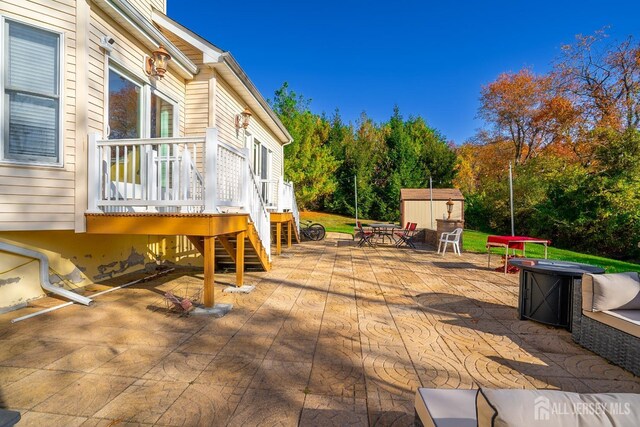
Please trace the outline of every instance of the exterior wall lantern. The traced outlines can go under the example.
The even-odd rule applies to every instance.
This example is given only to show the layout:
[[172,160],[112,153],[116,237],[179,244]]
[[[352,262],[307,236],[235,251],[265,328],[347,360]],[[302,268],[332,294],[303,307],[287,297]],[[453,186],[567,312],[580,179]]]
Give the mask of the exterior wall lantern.
[[252,116],[252,114],[248,108],[246,106],[242,113],[236,115],[235,120],[235,125],[238,130],[242,128],[246,130],[248,128],[250,120]]
[[145,63],[145,70],[148,75],[160,78],[164,76],[168,64],[171,59],[171,55],[168,52],[163,45],[159,45],[158,49],[152,52],[152,57],[147,57]]
[[448,215],[447,220],[451,219],[451,215],[453,211],[454,203],[450,197],[446,203],[446,207]]

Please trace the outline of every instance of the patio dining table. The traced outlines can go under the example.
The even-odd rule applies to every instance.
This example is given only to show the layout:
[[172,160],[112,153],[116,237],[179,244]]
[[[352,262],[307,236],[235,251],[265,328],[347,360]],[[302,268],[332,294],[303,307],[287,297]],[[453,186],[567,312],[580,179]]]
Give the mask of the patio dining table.
[[376,241],[380,238],[383,244],[387,237],[391,243],[395,244],[398,240],[395,234],[396,231],[403,229],[399,225],[387,223],[374,223],[370,225],[374,234]]

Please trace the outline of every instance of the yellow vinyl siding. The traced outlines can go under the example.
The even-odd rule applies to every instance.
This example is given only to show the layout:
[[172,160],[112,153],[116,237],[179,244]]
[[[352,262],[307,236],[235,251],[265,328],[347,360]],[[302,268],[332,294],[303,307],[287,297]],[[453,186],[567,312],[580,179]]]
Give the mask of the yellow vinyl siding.
[[209,125],[208,121],[209,105],[208,95],[209,93],[209,80],[198,80],[189,83],[187,86],[186,99],[186,109],[185,113],[186,125],[185,134],[191,136],[204,135],[206,129]]
[[[86,110],[80,107],[79,111],[86,111],[88,130],[105,134],[106,66],[106,54],[99,44],[103,35],[112,35],[116,41],[110,57],[142,82],[151,83],[143,71],[144,56],[150,54],[149,50],[103,12],[92,2],[88,2],[90,9],[89,16],[88,53],[77,53],[76,18],[76,0],[3,0],[0,4],[0,14],[6,18],[62,34],[63,48],[61,59],[63,78],[61,89],[62,167],[0,163],[0,230],[19,230],[74,229],[73,215],[83,215],[86,202],[74,204],[76,189],[80,195],[86,184],[85,178],[76,182],[76,164],[84,165],[87,160],[83,150],[78,150],[82,158],[76,158],[76,141],[86,141],[86,129],[80,129],[76,119],[76,102],[78,90],[86,94]],[[185,80],[170,69],[164,78],[152,83],[159,91],[177,103],[177,136],[185,135],[185,103],[186,89]],[[164,9],[164,0],[139,1],[132,2],[148,19],[151,15],[151,8]],[[77,87],[76,66],[87,62],[87,87]]]
[[14,165],[7,163],[0,163],[0,230],[73,229],[75,152],[75,73],[76,55],[75,12],[76,4],[75,0],[2,0],[0,4],[0,14],[5,18],[62,34],[62,49],[60,63],[64,76],[61,86],[60,112],[62,116],[61,124],[62,166],[38,166],[26,164]]
[[151,18],[152,10],[155,9],[164,13],[166,13],[164,0],[128,0],[130,4],[136,8],[144,17],[150,20]]
[[[193,80],[187,83],[185,112],[186,124],[185,134],[191,136],[204,135],[206,129],[209,125],[209,82],[214,73],[209,67],[203,64],[203,53],[169,31],[163,31],[164,35],[196,64],[201,69]],[[216,107],[215,126],[218,130],[218,137],[221,141],[239,148],[244,148],[243,132],[236,133],[235,122],[235,116],[245,109],[246,104],[228,83],[217,73],[216,78],[215,103]],[[247,132],[267,147],[272,151],[271,179],[277,179],[282,175],[283,167],[283,151],[278,139],[269,129],[267,125],[254,114]]]
[[105,62],[106,56],[99,44],[101,37],[107,33],[115,39],[109,62],[123,69],[130,75],[140,81],[153,86],[159,91],[177,103],[178,107],[178,136],[184,135],[184,104],[186,88],[184,80],[169,69],[164,78],[152,81],[143,73],[143,66],[145,55],[151,55],[148,49],[129,34],[121,27],[99,9],[92,7],[91,14],[89,76],[89,126],[91,130],[104,134],[106,130],[105,115],[106,110],[105,106],[107,77],[105,75],[106,66]]

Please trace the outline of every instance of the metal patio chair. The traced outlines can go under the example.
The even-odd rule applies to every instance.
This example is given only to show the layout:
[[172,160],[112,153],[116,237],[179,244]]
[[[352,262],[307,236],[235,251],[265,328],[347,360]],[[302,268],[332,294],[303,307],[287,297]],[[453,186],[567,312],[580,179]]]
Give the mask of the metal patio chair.
[[374,247],[372,240],[375,234],[371,231],[365,231],[360,221],[358,221],[357,224],[357,228],[360,235],[360,239],[357,245],[361,247],[366,244],[370,247]]
[[408,222],[406,228],[401,232],[397,232],[396,235],[398,238],[396,242],[396,247],[406,246],[415,249],[415,245],[413,241],[414,236],[417,234],[417,223],[412,223]]

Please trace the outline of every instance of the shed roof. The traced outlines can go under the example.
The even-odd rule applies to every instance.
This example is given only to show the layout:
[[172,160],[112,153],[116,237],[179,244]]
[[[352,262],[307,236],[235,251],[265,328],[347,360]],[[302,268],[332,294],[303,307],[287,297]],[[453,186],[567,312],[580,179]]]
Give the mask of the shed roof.
[[[400,197],[401,201],[408,200],[431,200],[431,191],[428,189],[401,189],[401,193]],[[433,189],[433,200],[447,200],[450,198],[453,200],[464,200],[464,197],[459,189],[455,188],[444,188],[440,189]]]

